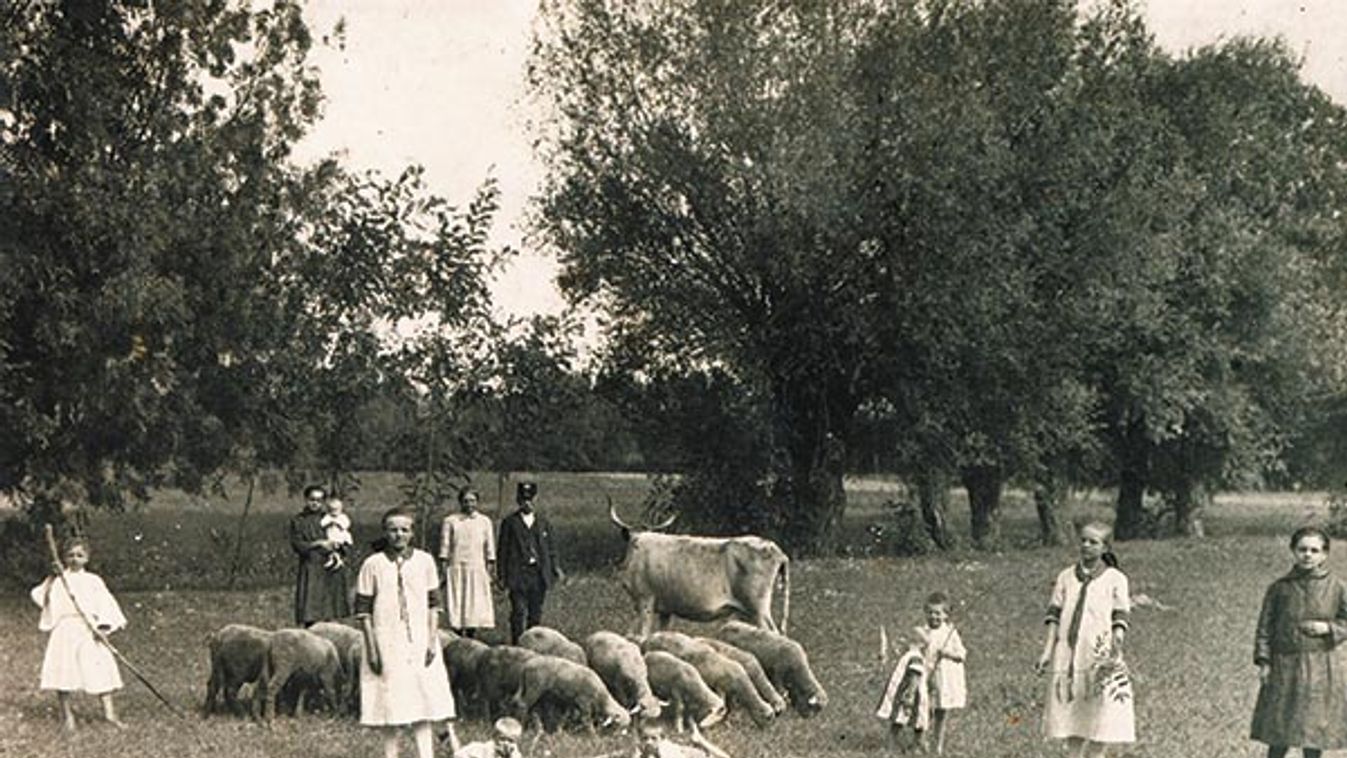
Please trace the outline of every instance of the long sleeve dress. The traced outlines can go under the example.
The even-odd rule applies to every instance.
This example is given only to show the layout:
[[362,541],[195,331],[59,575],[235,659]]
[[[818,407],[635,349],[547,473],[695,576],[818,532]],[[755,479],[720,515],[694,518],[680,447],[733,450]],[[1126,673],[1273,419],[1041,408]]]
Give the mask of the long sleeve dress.
[[1046,621],[1058,625],[1052,652],[1044,718],[1044,735],[1053,739],[1076,737],[1103,743],[1129,743],[1135,741],[1135,724],[1132,686],[1125,669],[1113,655],[1111,630],[1116,626],[1127,627],[1130,610],[1128,578],[1116,568],[1101,566],[1093,572],[1087,572],[1078,564],[1062,571],[1056,579]]
[[446,564],[446,603],[448,626],[454,629],[473,628],[494,628],[495,622],[490,573],[486,565],[496,560],[494,530],[490,519],[482,513],[455,513],[446,517],[442,525],[440,555]]
[[430,640],[430,615],[435,611],[430,598],[438,588],[438,574],[434,559],[426,552],[414,549],[407,559],[392,559],[384,551],[371,555],[362,564],[357,580],[357,608],[368,607],[382,665],[380,674],[373,672],[366,657],[362,660],[360,676],[360,724],[370,726],[408,725],[423,721],[438,721],[455,716],[455,705],[442,655],[436,654],[430,665],[424,663],[427,649],[439,646]]
[[106,626],[109,632],[123,628],[128,623],[117,602],[100,577],[86,571],[66,571],[64,575],[75,600],[58,577],[50,577],[30,591],[31,599],[42,608],[38,629],[50,632],[40,674],[40,689],[101,694],[120,689],[123,685],[116,661],[111,651],[97,639],[77,610],[74,600],[96,626]]
[[[1272,583],[1265,595],[1255,637],[1254,662],[1271,666],[1269,676],[1259,691],[1251,726],[1251,738],[1270,745],[1308,747],[1330,750],[1347,748],[1347,663],[1342,643],[1347,637],[1347,588],[1341,580],[1323,570],[1311,571],[1296,569]],[[1302,621],[1327,621],[1331,632],[1325,636],[1312,636],[1301,633],[1299,626]]]
[[325,564],[331,552],[317,547],[308,547],[311,543],[326,539],[326,530],[322,522],[324,513],[305,510],[292,517],[289,526],[289,538],[292,549],[297,557],[297,568],[295,602],[295,618],[297,625],[306,626],[315,622],[342,618],[350,615],[349,598],[349,573],[345,566],[329,570]]

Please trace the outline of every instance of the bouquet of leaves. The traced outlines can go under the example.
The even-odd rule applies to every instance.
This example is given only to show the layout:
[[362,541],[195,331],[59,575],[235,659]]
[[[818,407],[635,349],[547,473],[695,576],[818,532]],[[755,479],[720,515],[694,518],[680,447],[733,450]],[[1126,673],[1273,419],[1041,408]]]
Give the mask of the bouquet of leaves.
[[1132,686],[1129,670],[1119,651],[1114,649],[1108,635],[1100,635],[1095,641],[1093,648],[1093,661],[1091,670],[1093,691],[1096,695],[1117,702],[1124,702],[1132,698]]

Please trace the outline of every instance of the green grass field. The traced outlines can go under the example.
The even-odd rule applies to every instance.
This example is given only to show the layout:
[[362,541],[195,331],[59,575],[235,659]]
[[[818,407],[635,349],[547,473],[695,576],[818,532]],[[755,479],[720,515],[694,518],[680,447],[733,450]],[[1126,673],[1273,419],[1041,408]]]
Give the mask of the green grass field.
[[[1006,551],[963,552],[916,558],[868,557],[865,526],[882,519],[886,485],[856,482],[845,531],[854,541],[852,555],[793,563],[791,634],[804,645],[831,699],[828,709],[811,720],[790,715],[761,730],[737,716],[709,735],[734,756],[864,756],[887,752],[882,725],[871,716],[886,673],[876,664],[880,624],[892,635],[918,622],[923,594],[941,588],[956,598],[954,618],[968,647],[969,707],[952,723],[948,755],[1021,757],[1061,755],[1060,746],[1044,744],[1037,734],[1043,684],[1031,672],[1042,638],[1041,616],[1054,574],[1073,559],[1072,549],[1023,548],[1033,534],[1032,508],[1014,497],[1005,506]],[[1223,497],[1210,513],[1205,541],[1142,541],[1120,544],[1117,551],[1133,587],[1172,608],[1136,610],[1128,653],[1136,678],[1139,743],[1116,755],[1160,757],[1257,755],[1245,735],[1257,684],[1251,658],[1253,625],[1263,589],[1290,565],[1285,540],[1290,528],[1322,513],[1322,496]],[[195,709],[203,700],[207,673],[205,635],[229,621],[276,628],[289,622],[288,554],[283,538],[284,519],[298,501],[272,495],[259,502],[246,530],[248,589],[217,590],[233,544],[211,534],[236,529],[240,504],[164,497],[142,512],[96,518],[91,527],[95,553],[90,568],[106,578],[130,619],[130,626],[113,640],[181,709]],[[370,756],[380,754],[379,737],[349,722],[320,717],[280,718],[270,730],[231,718],[176,720],[130,674],[118,700],[130,729],[120,733],[93,721],[73,737],[60,736],[54,695],[36,690],[44,640],[23,587],[6,589],[0,608],[0,756]],[[633,619],[625,596],[612,579],[610,567],[622,546],[606,519],[605,491],[634,512],[646,489],[645,479],[602,475],[545,475],[541,485],[572,570],[571,577],[548,598],[547,622],[573,636],[604,628],[624,631]],[[621,737],[545,736],[527,755],[590,756],[619,748]],[[372,476],[356,505],[363,537],[372,536],[377,503],[393,494],[394,480]],[[485,735],[486,725],[469,721],[460,727],[467,739]],[[88,697],[78,701],[79,714],[94,720],[98,703]],[[1338,549],[1330,565],[1347,576],[1347,550]],[[495,491],[483,486],[490,513]],[[1078,517],[1100,508],[1078,505]]]

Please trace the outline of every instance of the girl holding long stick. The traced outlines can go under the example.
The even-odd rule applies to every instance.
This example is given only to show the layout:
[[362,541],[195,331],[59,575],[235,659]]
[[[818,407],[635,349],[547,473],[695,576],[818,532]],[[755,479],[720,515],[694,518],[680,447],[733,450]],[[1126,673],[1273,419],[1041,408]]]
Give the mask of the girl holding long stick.
[[64,553],[65,569],[57,561],[53,567],[54,574],[32,589],[30,596],[42,609],[38,629],[50,633],[40,675],[40,689],[57,691],[63,727],[69,732],[77,728],[71,701],[73,692],[86,692],[99,696],[105,720],[114,726],[125,728],[116,713],[112,694],[124,686],[113,652],[99,637],[122,628],[128,623],[117,602],[101,578],[85,569],[90,557],[89,543],[81,537],[66,542]]

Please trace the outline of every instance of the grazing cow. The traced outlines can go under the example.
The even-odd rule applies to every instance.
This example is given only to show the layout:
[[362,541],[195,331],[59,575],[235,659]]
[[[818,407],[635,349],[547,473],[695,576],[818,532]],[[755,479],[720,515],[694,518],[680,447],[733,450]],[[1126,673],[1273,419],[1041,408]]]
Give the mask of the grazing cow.
[[202,715],[208,715],[215,710],[218,698],[222,692],[225,704],[235,715],[241,715],[242,709],[237,699],[240,688],[244,685],[256,682],[261,675],[273,632],[242,624],[229,624],[207,636],[211,667]]
[[813,715],[827,705],[827,695],[810,668],[807,655],[801,645],[788,637],[736,621],[729,621],[716,631],[717,638],[753,654],[762,666],[768,678],[777,689],[785,692],[798,712],[806,716]]
[[771,615],[771,596],[778,574],[783,580],[783,599],[781,629],[785,631],[789,613],[789,559],[773,541],[754,536],[720,538],[662,534],[657,531],[668,526],[673,519],[646,529],[636,529],[620,520],[610,500],[609,517],[620,529],[628,548],[618,577],[638,610],[640,637],[649,635],[658,619],[659,629],[665,629],[671,616],[706,622],[734,616],[773,631],[778,629]]
[[[274,711],[275,702],[284,686],[295,676],[303,677],[320,685],[329,704],[338,703],[337,693],[340,689],[341,665],[336,647],[329,641],[304,629],[282,629],[273,633],[256,690],[255,698],[263,718],[270,721]],[[306,691],[301,691],[296,707],[296,713],[302,716]]]
[[707,729],[723,720],[726,714],[724,699],[708,687],[694,666],[667,652],[655,651],[644,654],[651,689],[655,695],[668,703],[675,726],[681,732],[687,726]]
[[600,677],[618,702],[627,709],[636,709],[643,718],[658,719],[661,712],[661,704],[651,690],[646,665],[639,646],[618,634],[608,631],[599,631],[588,636],[582,643],[589,665]]
[[[450,641],[443,649],[444,658],[454,697],[460,711],[465,713],[470,709],[482,706],[480,693],[481,669],[482,663],[490,646],[478,640],[465,637],[459,637]],[[483,708],[483,712],[489,712],[489,708]]]
[[308,627],[308,631],[321,637],[332,643],[338,652],[347,711],[351,713],[359,713],[360,682],[360,665],[363,658],[364,641],[362,632],[355,628],[338,622],[322,621]]
[[543,626],[534,626],[522,632],[517,645],[544,655],[548,655],[565,659],[583,666],[588,665],[586,653],[582,646],[572,641],[560,632],[552,628]]
[[694,666],[706,684],[724,699],[727,705],[744,709],[759,727],[763,726],[776,715],[776,711],[759,694],[741,665],[716,651],[706,644],[695,640],[690,636],[675,632],[659,632],[642,641],[642,649],[647,652],[661,651],[670,653]]
[[630,724],[630,713],[611,696],[598,674],[586,666],[555,656],[537,655],[521,666],[521,685],[514,698],[516,709],[527,718],[530,714],[541,723],[542,717],[538,706],[544,705],[563,716],[569,714],[576,718],[593,733],[598,729],[625,728]]
[[719,653],[729,658],[742,666],[761,698],[769,704],[776,715],[780,715],[787,707],[785,699],[770,681],[760,663],[753,654],[721,640],[707,637],[696,637],[695,640],[706,644]]
[[[488,648],[481,656],[477,669],[477,685],[479,698],[486,708],[489,718],[494,719],[502,715],[512,705],[511,698],[522,687],[522,673],[524,664],[538,656],[536,652],[516,646],[501,645]],[[524,714],[511,714],[519,716]]]

